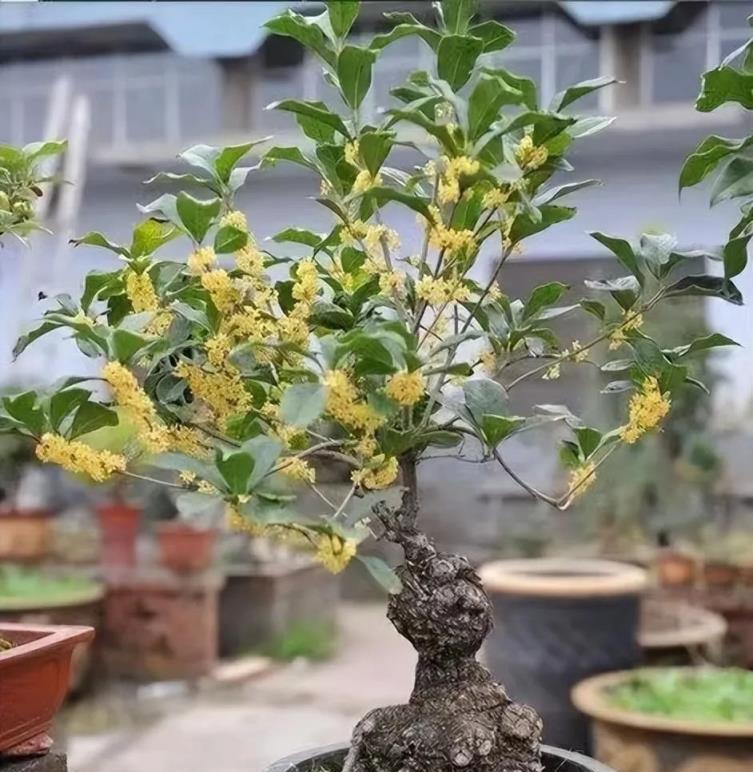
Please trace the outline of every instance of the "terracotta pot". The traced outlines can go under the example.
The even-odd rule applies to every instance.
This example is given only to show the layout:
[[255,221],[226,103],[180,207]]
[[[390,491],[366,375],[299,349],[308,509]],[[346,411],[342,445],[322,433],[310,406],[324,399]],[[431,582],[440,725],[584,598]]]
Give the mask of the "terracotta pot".
[[178,522],[159,523],[157,530],[157,534],[160,550],[160,557],[162,565],[177,572],[193,572],[206,570],[212,565],[217,532],[206,528],[199,528],[186,523]]
[[[322,748],[288,757],[267,768],[264,772],[315,772],[326,769],[341,769],[349,750],[349,746],[340,745]],[[616,772],[594,760],[580,754],[548,746],[542,746],[542,759],[543,765],[542,772]]]
[[118,503],[108,503],[97,507],[97,513],[99,521],[102,541],[101,561],[105,568],[133,568],[136,563],[136,543],[141,516],[141,510],[126,504]]
[[493,562],[482,566],[480,575],[494,608],[495,627],[485,643],[484,656],[492,672],[516,700],[532,706],[544,720],[544,741],[583,752],[589,750],[588,721],[572,705],[570,693],[574,685],[589,675],[632,667],[640,663],[641,651],[638,640],[640,598],[647,584],[647,572],[634,566],[610,561],[565,559],[531,559]]
[[716,723],[683,720],[625,710],[613,706],[608,699],[608,690],[634,677],[634,671],[625,671],[593,677],[577,685],[573,692],[573,700],[577,707],[593,719],[594,751],[596,758],[621,770],[629,768],[631,772],[746,772],[753,769],[753,722]]
[[0,635],[13,644],[13,648],[0,654],[0,708],[2,715],[0,722],[0,756],[23,756],[45,753],[51,745],[47,733],[68,689],[72,654],[76,645],[90,641],[94,636],[94,629],[88,627],[46,626],[0,623]]
[[696,581],[698,567],[696,559],[692,555],[670,550],[659,552],[655,563],[660,586],[690,586]]
[[51,514],[44,510],[30,510],[28,511],[16,511],[0,514],[0,560],[32,561],[41,559],[47,556],[51,550],[52,540]]
[[710,587],[727,588],[731,587],[737,583],[740,576],[740,570],[738,566],[724,561],[710,561],[706,560],[703,566],[703,576],[706,586]]
[[753,563],[746,563],[740,566],[740,578],[741,582],[747,586],[753,586]]

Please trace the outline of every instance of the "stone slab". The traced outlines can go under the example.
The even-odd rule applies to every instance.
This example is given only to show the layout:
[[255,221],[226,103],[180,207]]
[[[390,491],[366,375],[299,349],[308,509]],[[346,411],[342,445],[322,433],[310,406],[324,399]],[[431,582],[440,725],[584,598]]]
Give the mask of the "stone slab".
[[68,769],[66,755],[53,752],[45,756],[12,761],[4,761],[0,759],[0,772],[67,772]]

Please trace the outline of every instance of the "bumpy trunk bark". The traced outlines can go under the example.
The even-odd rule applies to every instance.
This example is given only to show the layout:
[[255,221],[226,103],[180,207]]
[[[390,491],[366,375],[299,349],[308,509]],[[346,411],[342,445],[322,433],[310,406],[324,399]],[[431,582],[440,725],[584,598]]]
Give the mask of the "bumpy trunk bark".
[[351,748],[343,772],[538,772],[542,771],[540,751],[541,720],[532,708],[514,703],[475,658],[492,625],[491,605],[472,566],[464,557],[438,552],[429,539],[414,527],[418,508],[415,480],[415,464],[409,459],[402,464],[406,491],[400,511],[392,512],[383,507],[375,512],[385,526],[385,538],[403,546],[406,561],[398,570],[404,589],[389,600],[388,617],[400,634],[410,641],[419,654],[414,690],[408,704],[376,709],[364,717],[354,729]]

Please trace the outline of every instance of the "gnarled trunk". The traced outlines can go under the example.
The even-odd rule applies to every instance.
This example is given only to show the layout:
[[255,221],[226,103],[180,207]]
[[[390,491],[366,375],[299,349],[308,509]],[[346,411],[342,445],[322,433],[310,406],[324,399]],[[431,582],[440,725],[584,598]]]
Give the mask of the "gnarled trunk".
[[541,720],[532,708],[514,703],[475,657],[492,626],[491,604],[474,569],[464,557],[438,552],[429,539],[414,527],[417,504],[414,487],[405,495],[401,511],[394,515],[383,508],[376,511],[385,526],[385,537],[403,547],[406,562],[398,570],[404,589],[389,600],[388,617],[400,634],[410,641],[419,654],[415,684],[409,704],[376,709],[365,716],[355,728],[350,753],[342,772],[538,772],[542,770],[540,751]]

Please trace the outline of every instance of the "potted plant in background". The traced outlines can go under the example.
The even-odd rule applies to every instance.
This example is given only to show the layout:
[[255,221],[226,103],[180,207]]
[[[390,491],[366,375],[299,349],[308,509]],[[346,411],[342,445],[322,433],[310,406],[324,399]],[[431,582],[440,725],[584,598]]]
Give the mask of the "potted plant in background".
[[[272,239],[305,251],[303,260],[261,251],[232,201],[253,170],[241,163],[255,143],[222,148],[199,145],[181,155],[193,167],[187,176],[159,175],[156,181],[193,183],[204,195],[164,194],[146,207],[129,245],[116,244],[97,232],[76,242],[107,248],[123,259],[120,269],[88,275],[79,307],[54,308],[18,348],[51,329],[66,328],[89,355],[105,359],[101,375],[113,391],[110,401],[99,401],[83,386],[60,413],[50,414],[50,402],[62,392],[31,392],[4,402],[5,427],[37,439],[37,457],[99,480],[133,475],[134,452],[99,451],[85,442],[86,431],[119,423],[118,407],[138,429],[139,444],[155,466],[176,470],[178,477],[161,483],[185,489],[178,506],[188,513],[223,499],[230,527],[309,545],[320,563],[338,573],[357,555],[359,542],[370,532],[402,546],[406,562],[395,572],[369,556],[358,556],[391,592],[388,617],[420,653],[411,703],[372,711],[355,729],[350,748],[332,761],[348,772],[434,772],[440,769],[599,770],[599,763],[541,746],[541,721],[532,708],[517,703],[475,659],[492,623],[492,608],[476,572],[464,557],[439,552],[419,527],[419,461],[429,448],[495,464],[533,496],[562,510],[586,489],[607,457],[660,426],[675,393],[689,385],[686,359],[702,348],[731,343],[720,335],[666,350],[640,329],[642,319],[667,298],[701,294],[742,302],[731,277],[676,276],[673,270],[696,256],[679,251],[669,237],[646,236],[638,246],[598,232],[593,237],[613,251],[627,274],[617,280],[588,282],[604,299],[559,305],[569,288],[553,280],[518,300],[497,291],[499,275],[526,238],[576,214],[559,200],[594,181],[549,185],[572,143],[609,125],[609,118],[581,119],[570,111],[576,99],[613,82],[607,78],[580,84],[558,94],[550,110],[539,107],[535,84],[502,68],[486,68],[478,57],[510,45],[515,35],[497,21],[475,22],[471,2],[444,0],[436,29],[402,13],[390,17],[395,26],[363,47],[349,44],[346,37],[358,14],[358,2],[332,2],[323,16],[307,19],[290,11],[268,23],[271,31],[294,37],[319,58],[347,108],[345,118],[321,103],[284,100],[275,107],[293,113],[315,148],[273,147],[264,154],[264,167],[287,161],[304,166],[322,182],[319,200],[333,215],[333,228],[325,235],[291,225]],[[506,394],[526,382],[590,360],[595,346],[609,338],[631,362],[615,392],[629,395],[620,425],[604,430],[588,425],[564,407],[540,406],[532,416],[512,415]],[[436,73],[417,72],[394,91],[396,101],[377,127],[363,123],[359,109],[370,87],[372,67],[382,48],[404,35],[419,35],[436,54]],[[562,456],[570,471],[568,490],[555,495],[535,489],[509,462],[503,442],[513,434],[533,429],[563,431]],[[321,516],[304,516],[292,509],[297,487],[317,489],[310,458],[335,458],[351,467],[351,484],[341,501],[322,497]],[[560,315],[583,312],[593,317],[596,332],[584,343],[559,340],[553,327]],[[403,250],[385,219],[397,207],[418,218],[418,249]],[[384,163],[429,136],[429,161],[405,171]],[[471,272],[485,243],[501,253],[495,269],[482,283]],[[159,248],[180,236],[191,242],[186,264],[156,258]],[[382,491],[400,478],[402,491],[397,503]],[[323,754],[312,752],[299,768],[315,767]],[[514,362],[527,368],[512,379],[507,368]]]

